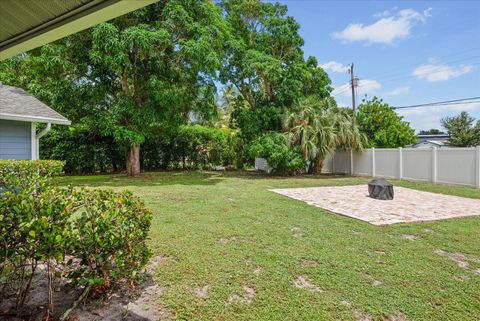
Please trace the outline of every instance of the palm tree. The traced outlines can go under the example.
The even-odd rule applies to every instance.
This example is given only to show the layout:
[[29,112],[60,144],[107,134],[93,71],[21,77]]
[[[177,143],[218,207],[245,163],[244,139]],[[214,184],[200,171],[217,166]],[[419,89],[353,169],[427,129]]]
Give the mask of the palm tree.
[[366,136],[362,134],[355,122],[355,117],[351,111],[341,108],[336,107],[333,100],[328,98],[321,100],[315,97],[308,97],[301,100],[295,110],[285,116],[283,124],[290,142],[294,145],[299,147],[306,161],[310,161],[309,172],[315,170],[319,174],[322,168],[324,159],[337,148],[357,149],[363,149],[366,143]]

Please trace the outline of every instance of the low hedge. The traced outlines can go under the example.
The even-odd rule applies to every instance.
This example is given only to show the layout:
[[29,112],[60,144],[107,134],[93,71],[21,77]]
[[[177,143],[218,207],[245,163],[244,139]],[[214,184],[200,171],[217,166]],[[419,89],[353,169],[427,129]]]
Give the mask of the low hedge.
[[[119,193],[110,190],[92,189],[75,189],[71,187],[59,187],[51,185],[51,177],[61,172],[61,162],[39,161],[30,162],[1,161],[0,165],[1,181],[6,188],[0,195],[0,294],[15,294],[17,312],[21,309],[28,295],[33,277],[38,272],[37,265],[46,265],[48,281],[47,319],[53,315],[52,286],[53,278],[60,273],[64,277],[70,280],[72,285],[82,286],[84,294],[92,290],[98,293],[98,287],[104,290],[114,281],[121,279],[127,279],[133,282],[137,272],[145,265],[149,257],[149,253],[146,242],[152,216],[151,212],[146,208],[142,200],[127,191]],[[64,270],[57,270],[57,266],[64,266]]]

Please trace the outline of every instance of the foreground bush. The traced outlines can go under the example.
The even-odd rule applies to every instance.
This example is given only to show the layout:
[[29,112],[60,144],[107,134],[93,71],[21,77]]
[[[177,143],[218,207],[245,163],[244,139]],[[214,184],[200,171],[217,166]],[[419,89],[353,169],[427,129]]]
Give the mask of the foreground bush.
[[5,188],[0,195],[0,294],[12,293],[16,295],[15,309],[19,310],[25,302],[38,266],[44,265],[49,283],[44,291],[48,292],[47,319],[53,314],[52,285],[55,275],[62,272],[55,269],[58,265],[66,266],[68,271],[62,276],[71,280],[73,285],[83,286],[82,299],[92,287],[109,285],[113,281],[123,278],[133,281],[136,274],[147,262],[149,254],[146,244],[147,235],[152,215],[140,199],[127,192],[118,193],[108,190],[95,190],[52,187],[50,178],[55,174],[61,172],[61,163],[44,161],[30,162],[0,162],[0,170],[2,174],[0,181]]
[[248,148],[248,154],[252,157],[258,157],[265,158],[270,166],[274,169],[275,172],[282,174],[294,174],[301,171],[305,168],[306,164],[299,150],[289,145],[287,139],[283,134],[275,133],[269,133],[253,141]]

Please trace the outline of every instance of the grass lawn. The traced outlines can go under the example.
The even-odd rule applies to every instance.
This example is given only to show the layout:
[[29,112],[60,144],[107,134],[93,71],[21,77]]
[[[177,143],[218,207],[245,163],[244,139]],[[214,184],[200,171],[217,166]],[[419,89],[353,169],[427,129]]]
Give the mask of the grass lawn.
[[[154,276],[156,282],[168,290],[158,299],[158,304],[170,310],[175,319],[202,320],[480,320],[480,216],[424,223],[402,224],[378,227],[351,218],[340,216],[269,191],[266,189],[358,184],[365,184],[369,179],[340,177],[276,178],[244,173],[178,172],[144,173],[141,178],[129,179],[121,175],[63,177],[58,179],[58,184],[68,184],[127,188],[144,199],[147,205],[155,214],[150,235],[150,246],[155,256],[167,257],[156,269]],[[396,185],[428,191],[480,199],[480,190],[467,188],[394,181]],[[312,289],[297,288],[292,283],[300,276],[304,277],[304,287],[311,283]],[[197,297],[193,289],[209,285],[207,297]],[[462,253],[452,257],[436,254],[435,250],[447,251],[442,253]],[[461,268],[455,259],[467,261],[468,266]],[[405,235],[416,235],[416,240],[405,238]]]

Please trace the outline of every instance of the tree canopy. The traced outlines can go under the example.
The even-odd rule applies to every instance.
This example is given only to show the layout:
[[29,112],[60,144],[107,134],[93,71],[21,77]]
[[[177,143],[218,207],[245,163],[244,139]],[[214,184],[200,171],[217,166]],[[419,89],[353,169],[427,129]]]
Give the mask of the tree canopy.
[[450,144],[454,146],[461,147],[469,147],[476,146],[480,145],[480,120],[475,121],[475,119],[466,112],[464,111],[458,115],[453,117],[446,117],[441,120],[442,125],[447,131],[450,136]]
[[416,137],[414,129],[410,127],[409,123],[403,120],[402,116],[398,115],[392,107],[381,99],[375,97],[370,100],[363,100],[359,106],[356,117],[361,130],[366,134],[369,143],[369,147],[388,148],[392,148],[403,147],[416,142]]
[[126,153],[127,171],[129,175],[138,175],[140,171],[140,146],[148,136],[164,128],[187,122],[191,113],[200,118],[208,118],[217,112],[215,101],[215,75],[221,65],[224,43],[228,33],[225,22],[221,15],[220,9],[209,1],[190,1],[173,0],[159,2],[49,45],[2,63],[0,75],[6,83],[24,87],[73,120],[76,128],[87,127],[102,137],[110,137],[116,143],[122,146]]
[[223,11],[231,36],[226,46],[226,54],[220,72],[220,79],[225,85],[233,87],[237,92],[231,121],[233,126],[240,129],[242,134],[247,140],[251,140],[268,131],[277,131],[281,129],[282,114],[303,97],[314,95],[320,98],[328,97],[331,89],[329,76],[319,67],[315,58],[311,57],[305,60],[302,48],[304,42],[298,32],[300,27],[293,17],[287,16],[287,7],[283,5],[263,2],[259,0],[222,0],[219,4]]

